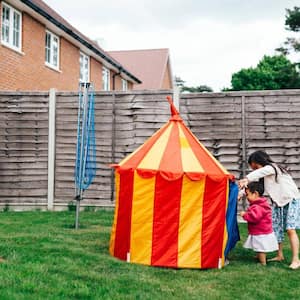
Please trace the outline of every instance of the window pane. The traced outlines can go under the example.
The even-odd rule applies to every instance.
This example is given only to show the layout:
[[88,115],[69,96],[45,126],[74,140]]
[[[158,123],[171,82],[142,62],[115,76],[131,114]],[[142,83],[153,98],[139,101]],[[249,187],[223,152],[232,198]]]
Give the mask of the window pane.
[[9,43],[9,35],[10,17],[10,11],[8,7],[3,6],[2,11],[2,41]]
[[85,72],[84,76],[85,74],[84,78],[85,82],[86,82],[90,81],[88,80],[89,66],[89,60],[87,56],[85,58],[84,72]]
[[18,13],[14,12],[13,23],[13,45],[18,48],[20,47],[20,15]]
[[80,81],[83,82],[84,81],[83,68],[83,56],[84,55],[80,54]]
[[53,65],[57,67],[58,65],[58,39],[55,37],[53,37]]
[[123,91],[127,91],[128,87],[127,80],[122,79],[122,89]]
[[103,68],[102,73],[102,86],[103,90],[108,91],[110,88],[110,72],[107,68]]
[[50,61],[50,57],[51,51],[50,52],[51,44],[51,35],[48,33],[46,33],[45,40],[45,61],[48,63],[52,62]]
[[83,82],[88,82],[89,80],[89,56],[86,55],[82,53],[80,53],[80,81]]

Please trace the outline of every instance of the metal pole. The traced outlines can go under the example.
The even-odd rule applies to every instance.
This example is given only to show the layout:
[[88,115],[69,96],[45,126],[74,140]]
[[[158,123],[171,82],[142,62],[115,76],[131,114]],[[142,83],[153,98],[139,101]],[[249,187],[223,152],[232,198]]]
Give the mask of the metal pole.
[[[81,168],[77,165],[78,163],[78,159],[80,162],[79,156],[80,146],[78,142],[79,141],[80,133],[80,122],[81,114],[82,98],[83,94],[82,96],[81,83],[79,86],[78,104],[78,108],[77,125],[77,137],[76,156],[76,167],[75,176],[76,174],[75,181],[75,197],[79,197],[78,196],[80,193],[80,189],[78,185],[79,179],[79,170],[77,170],[77,167]],[[78,176],[78,181],[77,179]],[[80,139],[81,141],[81,138]]]
[[[115,93],[113,93],[113,97],[112,116],[112,130],[111,141],[112,163],[115,163],[115,149],[116,125],[116,117],[115,113],[116,101]],[[111,171],[111,202],[115,201],[114,200],[115,180],[115,171],[113,168]]]
[[75,226],[76,231],[79,227],[79,219],[80,203],[80,199],[77,199],[76,202],[76,211]]
[[75,229],[79,229],[79,220],[80,206],[80,202],[83,198],[83,194],[82,183],[84,179],[85,174],[84,173],[86,156],[84,152],[86,152],[87,148],[86,141],[86,128],[88,105],[88,85],[84,83],[83,90],[83,113],[81,119],[81,139],[80,152],[80,156],[79,161],[80,159],[79,168],[79,184],[78,193],[76,196],[76,210],[75,225]]
[[[90,84],[88,83],[86,83],[85,90],[85,102],[86,110],[84,118],[85,128],[84,132],[85,134],[85,138],[84,142],[85,142],[83,155],[83,159],[82,176],[81,181],[83,182],[85,179],[86,164],[88,152],[89,137],[89,133],[91,120],[91,113],[90,106],[91,106],[89,94],[89,88]],[[83,194],[83,190],[82,188],[82,192]],[[84,196],[80,197],[83,198],[83,197]]]
[[86,124],[87,110],[87,100],[86,102],[87,96],[86,98],[87,91],[86,87],[84,84],[83,95],[83,113],[81,121],[82,126],[81,131],[81,135],[80,156],[79,175],[80,193],[80,198],[82,195],[82,188],[81,188],[83,177],[83,169],[84,163],[83,158],[84,160],[85,139]]
[[[241,131],[242,139],[242,177],[245,178],[246,174],[247,164],[246,159],[247,161],[246,152],[246,128],[245,103],[245,96],[243,95],[241,99],[241,105],[242,127],[242,133]],[[247,199],[243,198],[242,205],[245,210],[246,207],[246,200]]]

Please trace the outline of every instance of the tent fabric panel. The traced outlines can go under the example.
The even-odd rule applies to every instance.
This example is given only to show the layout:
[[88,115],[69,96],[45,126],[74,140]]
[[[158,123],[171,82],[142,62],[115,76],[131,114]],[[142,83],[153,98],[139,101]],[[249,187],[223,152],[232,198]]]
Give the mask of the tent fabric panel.
[[201,268],[201,250],[202,212],[205,183],[205,177],[200,181],[192,181],[185,175],[183,179],[180,212],[180,217],[178,243],[178,267],[183,268]]
[[235,247],[236,243],[240,240],[240,236],[238,227],[237,218],[236,219],[237,213],[237,206],[238,188],[237,184],[233,182],[229,182],[229,193],[228,206],[226,216],[226,224],[228,235],[228,239],[225,250],[224,256],[226,257],[230,251],[231,250]]
[[151,264],[152,244],[153,213],[154,202],[155,182],[155,177],[149,178],[143,178],[139,176],[137,172],[135,172],[134,177],[134,182],[133,201],[132,206],[131,229],[130,254],[130,260],[131,262],[149,265]]
[[120,179],[120,175],[116,172],[115,173],[115,182],[116,200],[114,216],[114,219],[111,232],[110,243],[109,251],[111,255],[114,255],[115,244],[116,228],[118,216],[119,198]]
[[139,147],[133,152],[124,158],[117,166],[127,169],[134,168],[138,166],[141,161],[144,157],[157,141],[164,132],[171,126],[171,122],[168,122],[155,133],[143,144]]
[[224,232],[227,195],[226,196],[227,186],[227,177],[220,181],[215,181],[211,178],[207,176],[206,180],[203,204],[202,223],[202,258],[202,268],[215,268],[219,267],[219,259],[222,259],[223,254],[222,250],[223,246],[223,240]]
[[174,122],[174,125],[168,139],[160,164],[158,169],[160,170],[162,176],[167,178],[171,178],[175,173],[177,176],[177,178],[182,176],[183,172],[182,167],[182,162],[181,158],[180,151],[177,151],[180,149],[179,134],[178,126],[177,122]]
[[159,168],[160,163],[169,139],[169,137],[171,133],[174,126],[174,125],[175,124],[171,123],[170,124],[166,129],[160,136],[152,146],[152,148],[146,153],[144,157],[141,161],[138,166],[138,168],[143,169],[158,170]]
[[198,140],[192,133],[185,125],[182,125],[181,127],[184,133],[187,138],[190,145],[195,155],[200,162],[205,172],[209,174],[229,174],[227,170],[216,160],[213,156]]
[[158,266],[177,267],[178,247],[178,235],[180,206],[182,182],[182,178],[174,181],[167,181],[158,173],[156,177],[154,208],[153,235],[152,242],[152,254],[151,265]]
[[184,125],[180,124],[179,125],[179,136],[181,155],[183,172],[188,173],[203,173],[204,171],[198,159],[195,155],[190,145],[186,136],[181,128]]
[[[223,243],[222,252],[223,254],[225,253],[225,249],[227,244],[228,238],[227,224],[226,219],[224,225]],[[229,194],[229,180],[227,180],[226,197],[226,203],[225,207],[226,215],[228,210]],[[225,265],[225,256],[226,255],[222,255],[221,266],[224,267]]]
[[130,250],[130,244],[131,222],[131,215],[132,205],[134,172],[129,171],[120,174],[120,180],[119,197],[117,223],[116,228],[115,243],[114,256],[119,258],[123,260],[127,260],[127,256]]

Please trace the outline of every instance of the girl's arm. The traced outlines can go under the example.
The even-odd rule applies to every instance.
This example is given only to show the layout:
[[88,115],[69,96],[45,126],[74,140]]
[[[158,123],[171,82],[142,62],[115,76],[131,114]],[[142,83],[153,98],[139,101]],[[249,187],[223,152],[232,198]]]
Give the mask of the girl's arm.
[[260,180],[259,179],[269,175],[273,175],[275,174],[275,170],[272,166],[268,165],[267,165],[263,167],[253,171],[249,173],[246,177],[247,178],[249,182],[256,181]]
[[242,216],[245,221],[252,223],[257,223],[264,215],[266,213],[257,206],[252,206],[254,207],[248,208],[248,209]]

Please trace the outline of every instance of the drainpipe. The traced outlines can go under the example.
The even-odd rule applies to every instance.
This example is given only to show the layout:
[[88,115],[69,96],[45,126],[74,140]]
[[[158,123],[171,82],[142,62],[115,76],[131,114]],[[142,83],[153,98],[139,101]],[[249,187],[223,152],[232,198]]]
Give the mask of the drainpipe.
[[119,72],[114,74],[113,74],[112,78],[113,76],[113,90],[115,90],[115,77],[120,76],[118,75],[122,75],[121,74],[122,69],[120,68],[119,67]]

